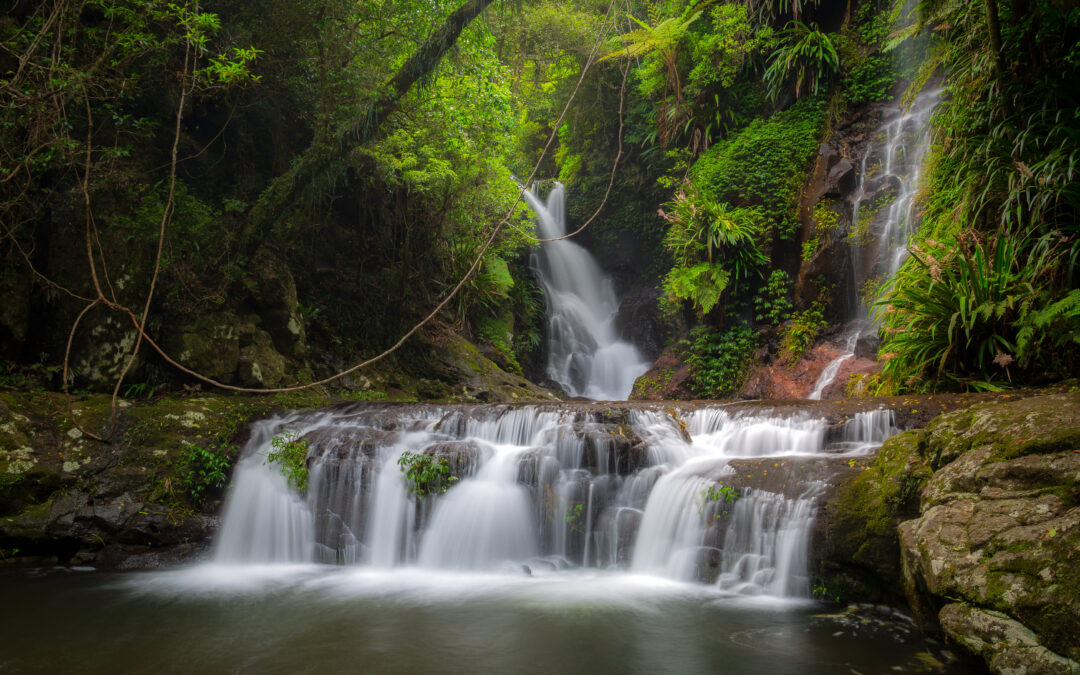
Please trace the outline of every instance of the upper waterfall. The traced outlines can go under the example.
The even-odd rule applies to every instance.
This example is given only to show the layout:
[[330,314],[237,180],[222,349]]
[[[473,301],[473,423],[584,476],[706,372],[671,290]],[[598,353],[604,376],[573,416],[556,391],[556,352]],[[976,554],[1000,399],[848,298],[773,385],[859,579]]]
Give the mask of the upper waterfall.
[[824,368],[809,398],[818,401],[836,377],[843,363],[854,356],[856,344],[870,324],[869,311],[858,292],[867,283],[889,284],[907,257],[909,243],[920,222],[915,200],[920,187],[923,163],[930,146],[930,120],[941,96],[941,88],[926,88],[919,93],[907,108],[893,108],[877,129],[860,162],[851,203],[851,224],[855,234],[865,227],[864,236],[851,239],[850,249],[855,271],[848,290],[856,299],[855,308],[839,341],[845,350]]
[[[635,379],[648,368],[648,364],[635,346],[619,337],[613,323],[619,306],[612,280],[604,274],[591,254],[572,240],[563,240],[543,242],[534,261],[544,291],[548,322],[548,351],[547,374],[571,396],[581,396],[597,400],[624,400],[629,397]],[[551,239],[566,235],[565,192],[562,184],[556,183],[545,203],[532,191],[525,192],[525,198],[536,214],[536,231],[542,238]]]

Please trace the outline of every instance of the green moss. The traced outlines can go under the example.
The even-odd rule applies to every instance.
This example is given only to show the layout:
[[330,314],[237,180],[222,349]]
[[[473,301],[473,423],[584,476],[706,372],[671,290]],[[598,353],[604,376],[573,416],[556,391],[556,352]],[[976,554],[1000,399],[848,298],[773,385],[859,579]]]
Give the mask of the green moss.
[[1080,394],[1070,393],[1049,396],[1031,397],[1007,403],[996,402],[979,404],[965,410],[940,416],[931,421],[927,428],[930,444],[934,449],[933,461],[935,468],[944,465],[970,449],[984,446],[992,448],[992,457],[997,460],[1009,459],[1031,454],[1039,454],[1072,450],[1080,447],[1080,425],[1076,424],[1075,410],[1080,409]]
[[830,527],[833,539],[829,544],[828,559],[832,564],[819,572],[824,585],[834,591],[841,591],[842,599],[882,598],[898,591],[900,585],[898,523],[918,513],[918,494],[933,473],[923,462],[925,431],[913,430],[892,437],[880,449],[873,465],[840,490],[835,500],[826,507],[834,524]]

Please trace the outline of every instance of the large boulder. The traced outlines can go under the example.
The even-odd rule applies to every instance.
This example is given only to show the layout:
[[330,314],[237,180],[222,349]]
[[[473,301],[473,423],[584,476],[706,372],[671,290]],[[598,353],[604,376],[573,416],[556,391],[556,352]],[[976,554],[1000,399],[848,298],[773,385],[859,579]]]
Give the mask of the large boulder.
[[954,646],[983,659],[993,672],[1080,672],[1080,514],[1080,392],[981,405],[935,419],[926,430],[926,447],[921,453],[925,463],[939,469],[921,491],[921,516],[900,525],[899,535],[905,590],[919,618],[929,627],[939,627]]

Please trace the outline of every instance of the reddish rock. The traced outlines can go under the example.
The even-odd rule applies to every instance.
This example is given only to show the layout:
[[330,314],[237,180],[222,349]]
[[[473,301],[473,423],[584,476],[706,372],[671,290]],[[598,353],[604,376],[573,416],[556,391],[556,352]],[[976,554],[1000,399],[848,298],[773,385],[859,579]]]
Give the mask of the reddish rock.
[[691,400],[695,398],[688,386],[690,375],[689,366],[680,359],[678,346],[671,346],[664,350],[648,371],[636,380],[629,400]]
[[[831,362],[845,353],[840,347],[829,343],[821,343],[812,348],[793,365],[777,361],[770,364],[762,364],[755,367],[739,393],[740,397],[746,399],[798,399],[808,397],[813,391],[822,372]],[[843,363],[832,383],[823,392],[822,399],[840,398],[844,396],[849,375],[855,373],[873,373],[881,367],[874,361],[852,357]]]
[[826,387],[822,394],[822,400],[841,398],[846,396],[849,377],[854,374],[867,375],[879,372],[881,368],[881,364],[874,360],[863,358],[854,357],[844,362],[839,369],[832,383]]

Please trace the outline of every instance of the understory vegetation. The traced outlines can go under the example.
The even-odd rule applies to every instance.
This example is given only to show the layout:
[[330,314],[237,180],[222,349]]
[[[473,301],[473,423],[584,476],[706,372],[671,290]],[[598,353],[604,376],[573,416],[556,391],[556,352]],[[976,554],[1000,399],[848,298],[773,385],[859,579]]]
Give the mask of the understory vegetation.
[[[208,380],[260,390],[310,382],[393,348],[394,367],[424,378],[443,333],[464,334],[505,371],[543,378],[545,303],[531,272],[532,227],[517,184],[531,178],[543,193],[552,178],[568,184],[571,230],[600,208],[584,237],[621,286],[652,292],[667,336],[682,343],[698,396],[732,396],[757,354],[794,363],[838,321],[837,289],[800,273],[843,239],[866,243],[870,215],[894,194],[885,190],[844,233],[842,204],[807,197],[824,144],[869,107],[934,86],[945,91],[931,128],[933,142],[915,209],[923,221],[899,277],[871,289],[882,331],[884,372],[890,390],[997,387],[1063,378],[1080,369],[1078,110],[1080,11],[1048,0],[897,4],[886,2],[600,2],[407,2],[395,5],[337,0],[309,3],[119,0],[19,0],[0,16],[0,352],[4,372],[28,373],[51,389],[165,392]],[[424,331],[400,345],[398,340],[423,321]],[[363,389],[361,373],[340,383]]]
[[1080,100],[1072,83],[1080,76],[1080,63],[1073,47],[1080,36],[1080,11],[1053,2],[946,5],[918,4],[911,30],[940,34],[916,84],[936,70],[945,71],[945,98],[936,117],[924,202],[924,218],[909,260],[878,303],[885,335],[882,350],[886,374],[906,387],[923,388],[939,385],[995,388],[1014,383],[1038,383],[1077,373],[1080,338],[1080,220],[1080,132]]

